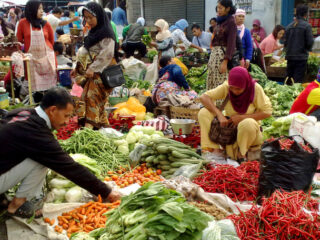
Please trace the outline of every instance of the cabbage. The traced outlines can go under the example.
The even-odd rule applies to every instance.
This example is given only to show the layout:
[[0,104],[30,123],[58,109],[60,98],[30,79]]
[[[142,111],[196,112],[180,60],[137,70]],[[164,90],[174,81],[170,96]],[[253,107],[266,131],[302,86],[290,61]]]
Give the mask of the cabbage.
[[51,192],[53,195],[53,200],[54,202],[59,201],[63,202],[65,198],[66,190],[64,189],[60,189],[54,188],[54,190],[53,188]]
[[120,139],[122,140],[115,140],[114,143],[115,145],[119,147],[119,146],[123,145],[127,145],[128,144],[126,140],[124,139]]
[[151,135],[155,133],[156,131],[157,130],[153,127],[149,126],[145,127],[143,127],[142,131],[144,134]]
[[97,164],[96,160],[90,158],[83,154],[71,154],[70,156],[77,162],[90,170],[93,174],[97,176],[101,176],[101,171],[102,173],[101,167]]
[[156,131],[155,134],[157,134],[161,136],[162,137],[164,137],[164,133],[161,131]]
[[81,188],[76,186],[77,187],[74,187],[68,190],[66,194],[65,193],[65,198],[68,203],[75,203],[80,202],[80,201],[82,197],[82,190]]
[[127,142],[126,145],[120,145],[117,150],[119,152],[125,154],[129,154],[129,148]]
[[76,185],[72,182],[68,180],[64,179],[55,178],[51,180],[49,184],[51,188],[56,188],[60,189],[65,188],[69,188],[74,186]]
[[158,139],[163,137],[158,134],[153,134],[151,137],[152,140]]
[[128,144],[132,144],[137,142],[137,138],[136,137],[135,132],[129,132],[127,136],[126,135],[126,140]]

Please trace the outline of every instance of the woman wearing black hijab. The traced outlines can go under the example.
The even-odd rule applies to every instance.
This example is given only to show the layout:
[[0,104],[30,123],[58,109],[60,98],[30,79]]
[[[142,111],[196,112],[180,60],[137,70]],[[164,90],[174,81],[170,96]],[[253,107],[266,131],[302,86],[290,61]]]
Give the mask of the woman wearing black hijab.
[[110,21],[102,7],[98,4],[94,2],[90,2],[83,8],[83,12],[84,21],[90,26],[90,30],[84,40],[84,46],[79,49],[77,56],[77,63],[75,71],[73,71],[73,75],[76,76],[76,82],[84,87],[81,99],[85,102],[85,126],[91,128],[99,128],[106,125],[108,123],[106,113],[104,108],[108,98],[109,92],[113,89],[105,89],[100,76],[104,68],[114,63],[115,37]]
[[44,91],[56,85],[57,81],[56,72],[56,68],[55,55],[53,50],[54,38],[54,34],[52,28],[49,23],[42,19],[43,13],[43,7],[41,2],[36,0],[29,0],[26,5],[25,14],[26,18],[21,19],[19,23],[17,33],[17,37],[19,42],[24,43],[24,49],[26,53],[33,54],[30,63],[31,79],[32,91]]

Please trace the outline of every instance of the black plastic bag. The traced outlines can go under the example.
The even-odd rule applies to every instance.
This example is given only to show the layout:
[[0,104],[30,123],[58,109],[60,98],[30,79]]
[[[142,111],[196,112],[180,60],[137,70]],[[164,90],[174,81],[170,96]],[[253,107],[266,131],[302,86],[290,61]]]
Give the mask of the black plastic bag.
[[260,174],[259,181],[259,187],[258,196],[260,197],[264,196],[268,197],[277,189],[282,189],[286,191],[292,191],[299,190],[308,191],[317,168],[319,157],[319,150],[314,148],[304,140],[304,144],[309,146],[312,151],[312,153],[305,151],[298,142],[293,139],[293,137],[285,137],[294,141],[294,142],[289,150],[282,150],[280,146],[279,140],[284,138],[278,138],[271,142],[267,142],[263,144],[261,154]]

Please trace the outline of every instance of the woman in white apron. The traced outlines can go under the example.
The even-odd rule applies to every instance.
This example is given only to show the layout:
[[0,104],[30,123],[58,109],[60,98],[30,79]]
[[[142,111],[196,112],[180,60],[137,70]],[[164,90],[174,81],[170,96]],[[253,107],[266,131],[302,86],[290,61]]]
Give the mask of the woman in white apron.
[[55,56],[53,49],[54,39],[54,34],[50,24],[42,19],[43,9],[41,2],[34,0],[32,0],[27,3],[25,12],[26,18],[21,20],[19,24],[17,33],[17,37],[19,41],[24,43],[26,52],[32,55],[30,62],[31,81],[32,91],[34,92],[41,91],[45,91],[52,87],[56,85],[57,81],[56,67]]

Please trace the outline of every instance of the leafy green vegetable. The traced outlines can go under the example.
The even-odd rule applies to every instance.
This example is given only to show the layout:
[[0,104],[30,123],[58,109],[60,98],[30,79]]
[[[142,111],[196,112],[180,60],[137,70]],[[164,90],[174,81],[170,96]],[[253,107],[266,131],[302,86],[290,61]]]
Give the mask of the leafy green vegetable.
[[133,240],[167,240],[184,239],[201,240],[202,232],[207,226],[212,217],[202,212],[193,206],[189,205],[179,192],[165,188],[161,183],[147,183],[135,193],[123,198],[120,206],[116,209],[110,211],[106,214],[108,219],[106,224],[105,233],[101,233],[99,240],[114,240],[118,239]]
[[207,66],[205,65],[201,66],[203,67],[194,67],[190,69],[186,77],[186,79],[191,88],[192,89],[198,93],[201,93],[205,91],[206,89],[207,72],[204,73],[205,70]]
[[316,77],[319,69],[320,63],[320,59],[317,55],[313,54],[310,54],[308,60],[308,64],[307,62],[308,66],[307,71],[309,75]]
[[151,36],[147,35],[143,35],[142,38],[142,42],[146,45],[148,46],[152,41],[152,40]]
[[153,60],[156,55],[158,55],[158,51],[154,49],[152,49],[147,52],[147,57],[148,57],[150,61],[154,61]]
[[80,233],[76,233],[71,236],[70,240],[96,240],[88,234],[83,232],[78,232]]
[[83,154],[71,154],[70,156],[77,162],[82,165],[89,169],[90,171],[98,177],[101,177],[101,168],[102,167],[98,166],[97,161],[94,160],[90,158]]

